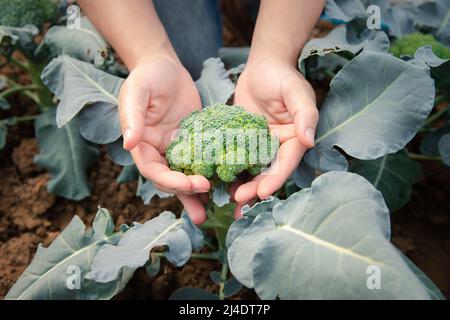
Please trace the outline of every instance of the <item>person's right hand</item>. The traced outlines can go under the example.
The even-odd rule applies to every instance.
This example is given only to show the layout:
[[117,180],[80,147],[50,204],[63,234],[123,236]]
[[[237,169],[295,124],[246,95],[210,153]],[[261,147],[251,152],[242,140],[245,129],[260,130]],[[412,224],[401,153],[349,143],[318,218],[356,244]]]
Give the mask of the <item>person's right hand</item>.
[[198,194],[207,192],[210,188],[210,183],[205,177],[197,175],[187,176],[183,173],[172,171],[168,166],[164,155],[166,147],[170,142],[174,132],[178,127],[180,120],[193,111],[201,109],[201,101],[195,85],[190,75],[180,62],[166,56],[154,56],[139,62],[133,69],[120,90],[119,103],[120,119],[124,141],[124,148],[130,151],[136,165],[143,176],[154,183],[155,187],[162,191],[176,194],[184,206],[194,223],[199,224],[204,222],[206,218],[205,210]]

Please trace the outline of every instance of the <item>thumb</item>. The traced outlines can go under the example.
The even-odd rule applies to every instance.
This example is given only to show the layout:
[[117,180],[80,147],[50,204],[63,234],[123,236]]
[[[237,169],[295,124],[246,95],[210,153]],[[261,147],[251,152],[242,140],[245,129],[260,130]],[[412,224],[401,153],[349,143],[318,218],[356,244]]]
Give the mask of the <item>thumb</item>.
[[139,81],[139,77],[132,73],[131,73],[120,90],[119,99],[119,113],[124,143],[123,144],[124,149],[131,150],[138,144],[144,135],[145,117],[148,106],[149,105],[150,91],[148,87],[144,85],[145,81]]

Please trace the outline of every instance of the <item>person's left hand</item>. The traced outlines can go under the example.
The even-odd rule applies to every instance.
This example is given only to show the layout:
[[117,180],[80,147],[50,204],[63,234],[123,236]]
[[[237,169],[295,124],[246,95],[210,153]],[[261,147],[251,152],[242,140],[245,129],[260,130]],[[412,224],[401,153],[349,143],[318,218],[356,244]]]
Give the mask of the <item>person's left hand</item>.
[[232,197],[237,204],[235,211],[235,218],[240,218],[242,206],[253,201],[257,196],[261,199],[267,198],[280,188],[297,167],[306,150],[314,145],[315,130],[318,120],[318,112],[316,105],[315,94],[310,84],[296,68],[288,62],[276,57],[271,57],[248,63],[238,81],[235,93],[235,104],[244,107],[247,111],[264,115],[268,122],[271,133],[278,135],[280,146],[276,161],[266,173],[254,176],[250,182],[237,181],[230,189]]

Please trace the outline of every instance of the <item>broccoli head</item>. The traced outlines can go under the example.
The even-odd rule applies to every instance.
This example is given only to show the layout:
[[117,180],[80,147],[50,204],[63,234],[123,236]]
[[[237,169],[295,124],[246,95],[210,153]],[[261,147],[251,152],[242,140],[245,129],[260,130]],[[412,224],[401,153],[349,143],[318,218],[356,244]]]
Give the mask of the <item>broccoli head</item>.
[[22,27],[28,24],[32,24],[39,28],[46,22],[51,22],[56,19],[58,10],[56,2],[53,0],[0,0],[0,6],[1,10],[0,15],[0,25],[14,27]]
[[171,169],[190,175],[201,175],[211,179],[215,175],[224,182],[231,182],[235,180],[237,175],[245,171],[253,175],[260,173],[263,168],[267,167],[274,158],[278,149],[279,141],[270,135],[268,125],[265,116],[249,113],[239,106],[216,105],[205,108],[201,111],[194,111],[180,122],[180,129],[177,136],[166,148],[166,157]]
[[434,54],[438,57],[442,59],[450,59],[450,49],[441,43],[436,40],[432,35],[428,35],[416,32],[400,38],[393,42],[389,51],[394,55],[398,57],[405,56],[409,56],[413,57],[417,49],[423,46],[431,46]]

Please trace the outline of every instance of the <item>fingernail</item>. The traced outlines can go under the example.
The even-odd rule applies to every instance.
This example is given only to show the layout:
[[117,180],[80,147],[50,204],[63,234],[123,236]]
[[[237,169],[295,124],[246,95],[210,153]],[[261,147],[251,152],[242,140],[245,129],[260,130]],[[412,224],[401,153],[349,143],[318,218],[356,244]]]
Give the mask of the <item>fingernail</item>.
[[304,133],[306,140],[310,146],[314,146],[314,142],[315,130],[312,128],[307,128]]
[[127,128],[123,133],[123,145],[124,149],[127,142],[130,139],[131,135],[131,129]]

